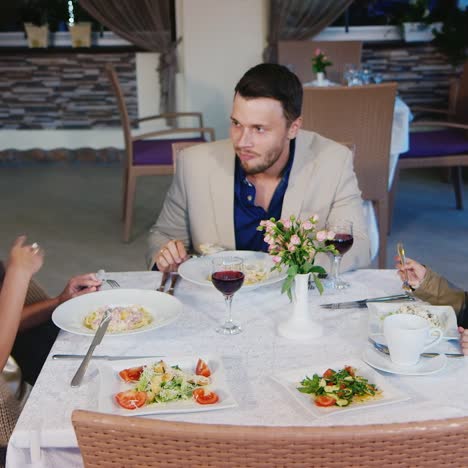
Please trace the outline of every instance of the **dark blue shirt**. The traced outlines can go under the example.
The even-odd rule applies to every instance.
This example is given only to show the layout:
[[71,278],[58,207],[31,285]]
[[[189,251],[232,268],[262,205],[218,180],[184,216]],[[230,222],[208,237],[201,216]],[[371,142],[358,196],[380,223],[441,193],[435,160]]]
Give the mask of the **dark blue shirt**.
[[278,220],[281,216],[283,201],[288,185],[291,170],[294,158],[295,144],[295,138],[290,143],[290,148],[289,159],[283,171],[281,180],[278,185],[274,193],[267,212],[261,207],[255,205],[256,191],[255,186],[248,181],[245,173],[237,157],[236,158],[234,189],[234,222],[236,245],[237,250],[267,251],[268,244],[263,241],[264,232],[256,230],[262,220],[266,220],[273,217]]

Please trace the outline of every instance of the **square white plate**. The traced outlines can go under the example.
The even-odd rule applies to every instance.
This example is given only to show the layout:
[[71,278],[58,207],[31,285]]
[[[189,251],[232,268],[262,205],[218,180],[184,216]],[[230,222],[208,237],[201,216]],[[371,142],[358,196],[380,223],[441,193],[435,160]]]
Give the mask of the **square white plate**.
[[[365,409],[408,400],[411,398],[391,384],[380,374],[363,362],[355,359],[344,359],[341,361],[315,367],[300,368],[289,370],[283,373],[274,374],[273,379],[281,385],[308,411],[317,417],[323,417],[333,414]],[[363,402],[353,403],[345,407],[331,406],[333,407],[322,407],[316,406],[313,399],[313,395],[302,393],[297,390],[302,380],[307,376],[311,377],[315,374],[321,375],[329,368],[333,369],[337,371],[344,368],[345,365],[349,365],[355,368],[357,375],[361,376],[367,379],[369,383],[376,384],[378,389],[382,390],[382,394],[379,398],[367,400]]]
[[[238,404],[234,399],[226,383],[224,369],[220,358],[211,356],[201,356],[207,363],[212,373],[210,377],[211,381],[210,385],[206,387],[216,392],[220,398],[216,404],[202,405],[191,399],[164,403],[156,403],[132,410],[124,409],[117,404],[114,397],[117,393],[134,388],[133,384],[122,381],[118,374],[123,369],[159,362],[160,358],[147,358],[99,363],[100,382],[98,400],[99,410],[108,413],[130,416],[154,414],[204,412],[234,407]],[[175,356],[170,358],[162,358],[169,366],[178,365],[182,370],[195,373],[198,356]]]
[[421,307],[433,314],[439,319],[444,335],[444,339],[458,339],[459,335],[457,325],[457,319],[454,309],[450,306],[433,306],[418,302],[413,302],[411,303],[369,303],[367,304],[369,312],[369,335],[382,334],[383,332],[383,321],[385,317],[399,309],[403,305],[416,305]]

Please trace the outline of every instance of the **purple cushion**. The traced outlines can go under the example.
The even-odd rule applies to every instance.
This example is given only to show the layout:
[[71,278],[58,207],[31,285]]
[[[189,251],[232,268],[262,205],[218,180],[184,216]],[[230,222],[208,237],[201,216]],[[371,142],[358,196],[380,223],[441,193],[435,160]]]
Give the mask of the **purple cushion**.
[[410,133],[410,148],[408,152],[400,154],[400,158],[417,157],[446,156],[451,155],[468,154],[468,141],[467,132],[463,130],[453,129],[443,129],[445,130],[432,131],[414,132]]
[[207,140],[199,136],[198,138],[190,138],[182,139],[182,138],[150,140],[145,140],[135,141],[133,144],[133,165],[172,165],[172,143],[181,142],[203,142]]

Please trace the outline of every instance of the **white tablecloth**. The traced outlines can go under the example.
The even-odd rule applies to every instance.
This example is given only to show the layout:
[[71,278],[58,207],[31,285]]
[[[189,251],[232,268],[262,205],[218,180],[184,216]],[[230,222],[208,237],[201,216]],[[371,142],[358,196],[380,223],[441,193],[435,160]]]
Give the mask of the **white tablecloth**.
[[392,129],[390,155],[389,178],[389,191],[392,185],[399,155],[408,151],[409,149],[409,127],[413,117],[409,107],[402,99],[397,96],[395,102]]
[[[290,313],[292,306],[285,295],[281,295],[279,284],[250,291],[242,290],[233,298],[233,316],[243,324],[244,332],[235,336],[221,336],[213,330],[224,317],[223,297],[214,288],[197,286],[183,280],[177,285],[176,296],[183,304],[183,313],[174,324],[146,333],[127,337],[105,336],[95,354],[126,355],[188,355],[196,357],[212,354],[220,356],[225,368],[228,384],[239,404],[237,408],[209,412],[158,416],[163,419],[207,423],[220,423],[254,425],[312,425],[319,426],[380,423],[468,416],[468,401],[465,396],[468,385],[467,359],[449,359],[447,367],[438,374],[418,377],[383,374],[393,383],[409,395],[411,400],[390,405],[340,414],[318,419],[308,413],[280,386],[269,377],[284,369],[310,367],[311,371],[328,362],[345,362],[352,358],[359,359],[366,344],[367,334],[367,309],[327,310],[316,307],[321,303],[400,293],[401,285],[394,270],[361,270],[344,275],[353,287],[341,292],[326,291],[321,298],[315,290],[309,293],[310,312],[324,325],[324,336],[314,342],[300,343],[277,336],[276,325]],[[80,388],[70,388],[70,381],[78,366],[78,361],[53,361],[49,358],[42,371],[13,433],[7,452],[7,468],[31,466],[64,467],[82,466],[71,422],[71,413],[75,408],[98,410],[97,397],[99,390],[98,361],[92,361]],[[123,286],[153,289],[159,284],[161,275],[158,271],[109,274]],[[91,337],[75,335],[61,331],[51,353],[86,353]]]

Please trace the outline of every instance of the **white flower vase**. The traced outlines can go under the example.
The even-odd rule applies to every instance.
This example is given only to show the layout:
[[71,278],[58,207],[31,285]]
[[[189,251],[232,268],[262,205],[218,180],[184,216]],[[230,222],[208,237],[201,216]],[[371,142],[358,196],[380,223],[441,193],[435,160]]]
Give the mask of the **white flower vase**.
[[320,86],[324,86],[325,84],[325,73],[323,72],[318,72],[316,73],[316,77],[317,85]]
[[323,329],[322,325],[314,321],[311,317],[308,305],[308,286],[310,273],[306,274],[297,274],[294,279],[293,311],[290,317],[285,321],[278,325],[278,333],[282,336],[291,339],[300,340],[304,341],[319,337],[323,335]]

